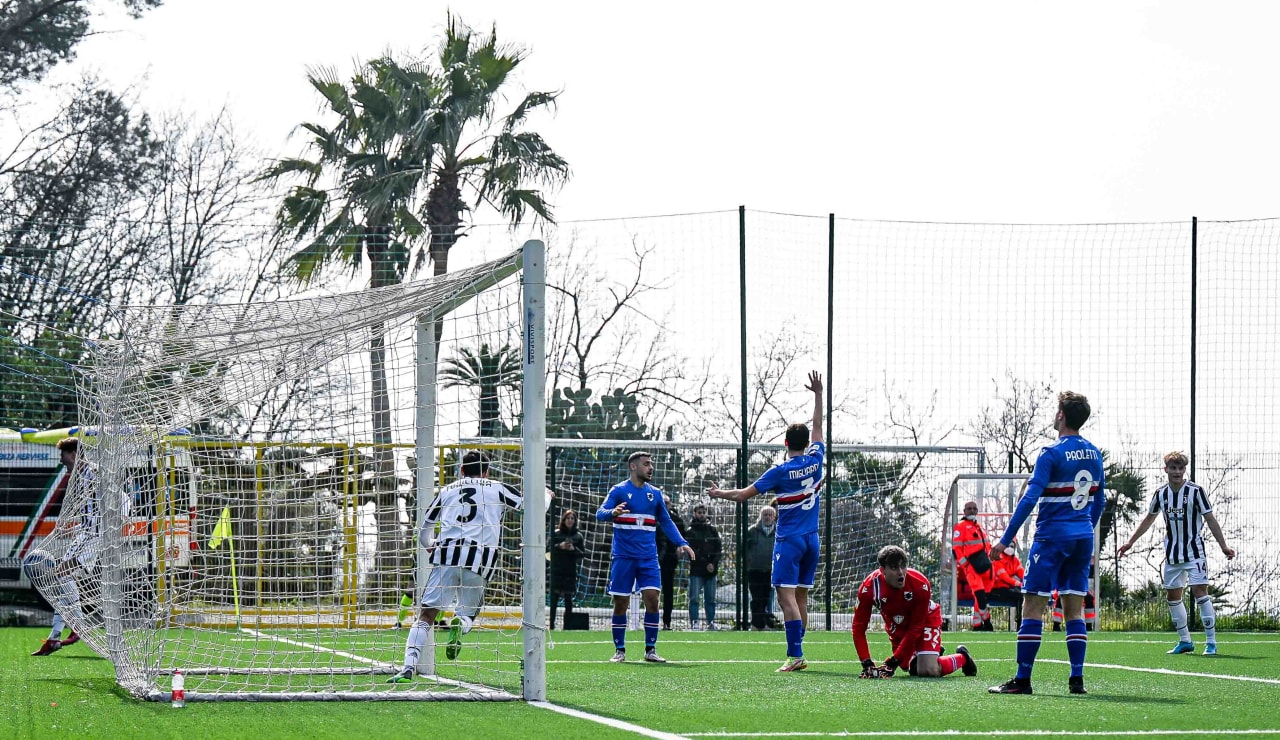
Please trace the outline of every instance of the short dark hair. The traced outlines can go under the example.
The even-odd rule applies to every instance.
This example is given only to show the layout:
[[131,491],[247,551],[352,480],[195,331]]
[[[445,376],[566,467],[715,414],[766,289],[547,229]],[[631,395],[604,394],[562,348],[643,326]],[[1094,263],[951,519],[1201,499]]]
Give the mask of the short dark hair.
[[878,564],[882,567],[888,567],[905,566],[908,562],[908,556],[906,552],[902,547],[895,545],[889,545],[884,547],[878,552],[877,559]]
[[1091,410],[1088,400],[1084,395],[1070,391],[1062,391],[1058,397],[1058,409],[1063,412],[1066,426],[1071,429],[1080,429],[1090,416]]
[[785,435],[786,448],[790,451],[804,451],[810,440],[810,431],[808,426],[803,423],[793,423],[787,427]]
[[476,450],[472,450],[465,453],[462,459],[461,471],[463,476],[470,477],[474,477],[487,474],[489,467],[489,459],[483,452]]
[[636,451],[627,456],[627,461],[628,465],[642,458],[647,457],[651,458],[652,457],[651,453],[644,451]]
[[58,441],[56,444],[57,449],[61,452],[69,452],[73,454],[78,453],[80,442],[79,438],[72,436],[68,436]]

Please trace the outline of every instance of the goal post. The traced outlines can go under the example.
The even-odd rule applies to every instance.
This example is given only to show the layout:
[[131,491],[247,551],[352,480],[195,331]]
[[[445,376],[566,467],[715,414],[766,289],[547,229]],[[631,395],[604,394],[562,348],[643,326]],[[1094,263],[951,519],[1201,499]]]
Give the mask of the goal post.
[[[81,454],[63,503],[62,525],[38,543],[26,566],[33,582],[93,649],[113,661],[118,683],[136,698],[167,699],[171,673],[183,671],[189,700],[506,700],[546,698],[543,626],[544,469],[523,459],[542,460],[544,246],[532,240],[510,255],[440,276],[351,293],[251,304],[115,307],[121,338],[96,342],[82,394]],[[462,453],[447,461],[441,451],[466,437],[522,420],[492,395],[519,387],[524,394],[521,448],[491,476],[524,492],[522,513],[484,513],[502,532],[486,554],[480,602],[444,606],[437,618],[461,614],[469,631],[448,648],[429,625],[414,626],[430,566],[418,534],[429,508]],[[388,682],[405,665],[416,665],[419,674],[410,682]],[[415,664],[409,635],[428,635]]]

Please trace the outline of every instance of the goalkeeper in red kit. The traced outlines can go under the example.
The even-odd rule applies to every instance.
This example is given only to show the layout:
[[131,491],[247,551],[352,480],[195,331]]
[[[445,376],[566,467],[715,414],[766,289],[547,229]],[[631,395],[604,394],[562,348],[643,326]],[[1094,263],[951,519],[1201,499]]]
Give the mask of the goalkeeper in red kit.
[[[965,646],[958,645],[956,655],[940,657],[942,616],[939,606],[932,598],[931,584],[921,572],[907,567],[908,557],[901,547],[891,545],[880,549],[877,560],[880,566],[865,579],[859,588],[852,625],[852,637],[863,668],[861,678],[891,678],[898,668],[905,666],[910,676],[933,677],[946,676],[960,669],[966,676],[977,675],[976,663]],[[892,655],[879,667],[871,657],[866,635],[873,606],[880,613],[891,642]]]

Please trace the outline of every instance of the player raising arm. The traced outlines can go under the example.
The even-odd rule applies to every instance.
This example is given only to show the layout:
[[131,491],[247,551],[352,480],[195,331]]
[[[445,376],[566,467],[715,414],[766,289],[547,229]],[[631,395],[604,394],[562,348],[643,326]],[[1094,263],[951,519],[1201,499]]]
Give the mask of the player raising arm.
[[754,483],[742,489],[709,488],[707,494],[713,498],[742,502],[762,493],[776,492],[778,512],[772,578],[783,611],[787,645],[787,662],[777,670],[781,672],[799,671],[807,667],[803,652],[803,639],[807,623],[808,591],[813,588],[820,547],[818,532],[819,510],[819,485],[822,479],[825,453],[822,430],[823,410],[821,375],[815,371],[810,373],[807,389],[815,395],[811,428],[799,422],[788,426],[785,433],[787,459],[769,470]]
[[[907,567],[908,555],[901,547],[891,545],[880,549],[877,558],[880,568],[868,575],[859,588],[852,624],[852,637],[863,669],[861,678],[891,678],[897,668],[906,665],[910,676],[933,677],[946,676],[960,668],[966,676],[976,675],[977,668],[965,645],[958,646],[956,655],[940,658],[942,618],[940,607],[932,598],[931,584],[921,572]],[[871,657],[866,635],[873,607],[880,613],[891,643],[892,654],[880,667]]]

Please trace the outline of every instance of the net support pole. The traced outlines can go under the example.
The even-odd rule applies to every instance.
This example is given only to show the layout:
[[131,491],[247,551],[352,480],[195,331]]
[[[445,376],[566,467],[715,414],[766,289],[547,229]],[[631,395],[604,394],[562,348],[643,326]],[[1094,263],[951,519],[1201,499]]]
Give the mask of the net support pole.
[[[435,432],[437,401],[437,361],[436,328],[439,322],[434,316],[424,315],[417,318],[415,325],[415,457],[416,468],[415,483],[415,533],[420,532],[429,503],[434,497],[436,487],[435,452]],[[416,542],[416,557],[413,621],[417,620],[417,596],[423,592],[430,567],[420,542]],[[420,654],[418,669],[424,675],[435,675],[434,630],[429,633],[429,641]]]
[[[747,263],[745,206],[739,206],[740,312],[740,389],[741,417],[740,436],[741,440],[740,461],[737,471],[736,487],[743,488],[747,485],[749,453],[749,421],[747,338]],[[747,602],[746,559],[745,548],[738,548],[736,581],[737,585],[737,614],[740,626],[745,625],[749,611]],[[739,536],[739,542],[745,541],[747,513],[747,504],[740,501],[736,508],[736,526]]]
[[523,417],[522,432],[523,464],[522,487],[524,506],[522,541],[523,586],[523,654],[522,697],[528,701],[546,701],[545,649],[545,558],[546,548],[545,505],[546,475],[545,372],[545,244],[538,240],[529,240],[522,247],[522,359],[523,373],[522,396]]
[[1190,355],[1189,422],[1190,426],[1188,478],[1195,481],[1196,471],[1196,394],[1197,370],[1197,327],[1198,249],[1198,218],[1193,216],[1191,224],[1191,259],[1190,324]]
[[[828,446],[832,444],[833,422],[832,423],[833,396],[834,287],[835,253],[835,214],[830,213],[828,223],[828,273],[827,296],[828,300],[826,378],[826,428],[825,439]],[[826,614],[825,627],[828,632],[833,630],[832,606],[833,600],[832,582],[833,576],[833,498],[830,485],[827,485],[823,497],[825,522],[823,547],[824,569],[824,601]],[[827,459],[828,481],[831,462],[829,454]]]

